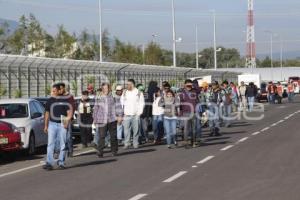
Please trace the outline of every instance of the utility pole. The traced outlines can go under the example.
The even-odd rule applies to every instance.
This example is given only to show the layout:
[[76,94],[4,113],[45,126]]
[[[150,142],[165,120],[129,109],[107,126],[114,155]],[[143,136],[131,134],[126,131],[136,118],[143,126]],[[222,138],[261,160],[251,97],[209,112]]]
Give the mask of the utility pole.
[[99,0],[99,60],[101,64],[103,61],[103,54],[102,49],[103,51],[102,42],[102,0]]
[[213,32],[214,38],[214,69],[217,70],[217,51],[216,36],[216,14],[215,10],[212,10],[213,15],[213,19],[214,33]]
[[283,41],[281,35],[280,38],[280,55],[281,69],[281,81],[283,81]]
[[196,25],[196,42],[195,46],[196,50],[196,69],[199,69],[199,53],[198,38],[198,25]]
[[175,9],[174,0],[172,0],[172,24],[173,40],[173,67],[174,67],[178,66],[176,64],[176,34],[175,19]]
[[247,32],[247,36],[246,43],[247,41],[246,56],[246,66],[247,68],[251,68],[253,72],[254,67],[255,69],[256,67],[256,49],[255,38],[255,34],[254,15],[254,0],[248,0],[248,19]]

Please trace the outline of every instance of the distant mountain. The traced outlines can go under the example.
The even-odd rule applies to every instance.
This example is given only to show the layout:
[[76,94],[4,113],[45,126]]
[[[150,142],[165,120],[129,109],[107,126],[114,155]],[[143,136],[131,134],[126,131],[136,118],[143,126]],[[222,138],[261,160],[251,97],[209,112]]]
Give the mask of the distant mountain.
[[[286,51],[288,52],[283,52],[283,58],[286,59],[295,59],[300,58],[300,51]],[[274,52],[273,54],[273,58],[277,60],[281,59],[280,58],[280,52]],[[270,58],[270,54],[258,54],[257,57],[259,59],[263,59],[267,57],[268,55]]]
[[0,18],[0,25],[5,24],[3,23],[7,22],[9,26],[9,31],[10,35],[12,33],[18,28],[19,24],[17,21],[16,21],[5,19]]

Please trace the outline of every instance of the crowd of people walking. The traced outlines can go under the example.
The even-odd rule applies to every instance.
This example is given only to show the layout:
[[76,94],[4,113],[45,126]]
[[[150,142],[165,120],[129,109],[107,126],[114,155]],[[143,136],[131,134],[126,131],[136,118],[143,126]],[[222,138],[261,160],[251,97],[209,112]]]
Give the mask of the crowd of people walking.
[[[108,140],[112,155],[117,157],[120,144],[126,149],[133,148],[137,150],[142,143],[162,144],[166,138],[167,147],[171,149],[183,145],[186,149],[201,146],[202,130],[207,123],[211,136],[221,136],[221,127],[231,127],[233,119],[232,112],[253,112],[255,99],[258,94],[258,88],[253,82],[247,85],[243,82],[238,86],[232,82],[224,81],[220,83],[216,81],[210,84],[206,83],[199,85],[197,80],[193,81],[189,79],[185,80],[183,89],[174,89],[167,81],[160,84],[152,80],[146,90],[144,85],[135,83],[134,79],[128,79],[125,89],[122,85],[116,85],[114,92],[110,83],[103,83],[91,98],[90,91],[83,91],[79,103],[76,104],[73,96],[66,92],[66,87],[64,83],[53,84],[51,97],[47,102],[45,108],[45,126],[44,131],[48,136],[47,159],[44,169],[51,170],[55,164],[55,153],[59,154],[57,164],[60,169],[65,169],[65,161],[66,155],[72,156],[73,152],[71,125],[75,111],[79,123],[82,147],[92,146],[96,148],[98,157],[102,158]],[[267,88],[269,103],[275,103],[275,98],[279,104],[282,100],[286,95],[291,103],[294,97],[293,84],[288,84],[288,91],[284,91],[282,85],[270,82]],[[176,135],[181,129],[183,141],[179,143]],[[92,137],[92,126],[96,127],[94,139]]]

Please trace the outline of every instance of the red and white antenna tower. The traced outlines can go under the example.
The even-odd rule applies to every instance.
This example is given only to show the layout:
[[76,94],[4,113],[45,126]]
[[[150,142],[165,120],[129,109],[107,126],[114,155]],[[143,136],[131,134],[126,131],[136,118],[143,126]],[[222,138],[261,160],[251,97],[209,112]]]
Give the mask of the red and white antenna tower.
[[247,35],[247,40],[246,59],[246,67],[249,68],[256,68],[256,52],[255,35],[254,16],[254,0],[248,0],[248,16]]

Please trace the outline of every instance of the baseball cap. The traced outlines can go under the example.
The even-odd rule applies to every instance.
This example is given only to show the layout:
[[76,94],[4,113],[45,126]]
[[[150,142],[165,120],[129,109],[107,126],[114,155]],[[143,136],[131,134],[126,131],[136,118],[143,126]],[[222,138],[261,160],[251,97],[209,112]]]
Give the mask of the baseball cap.
[[123,90],[123,87],[120,85],[119,84],[116,88],[117,92],[119,90]]

